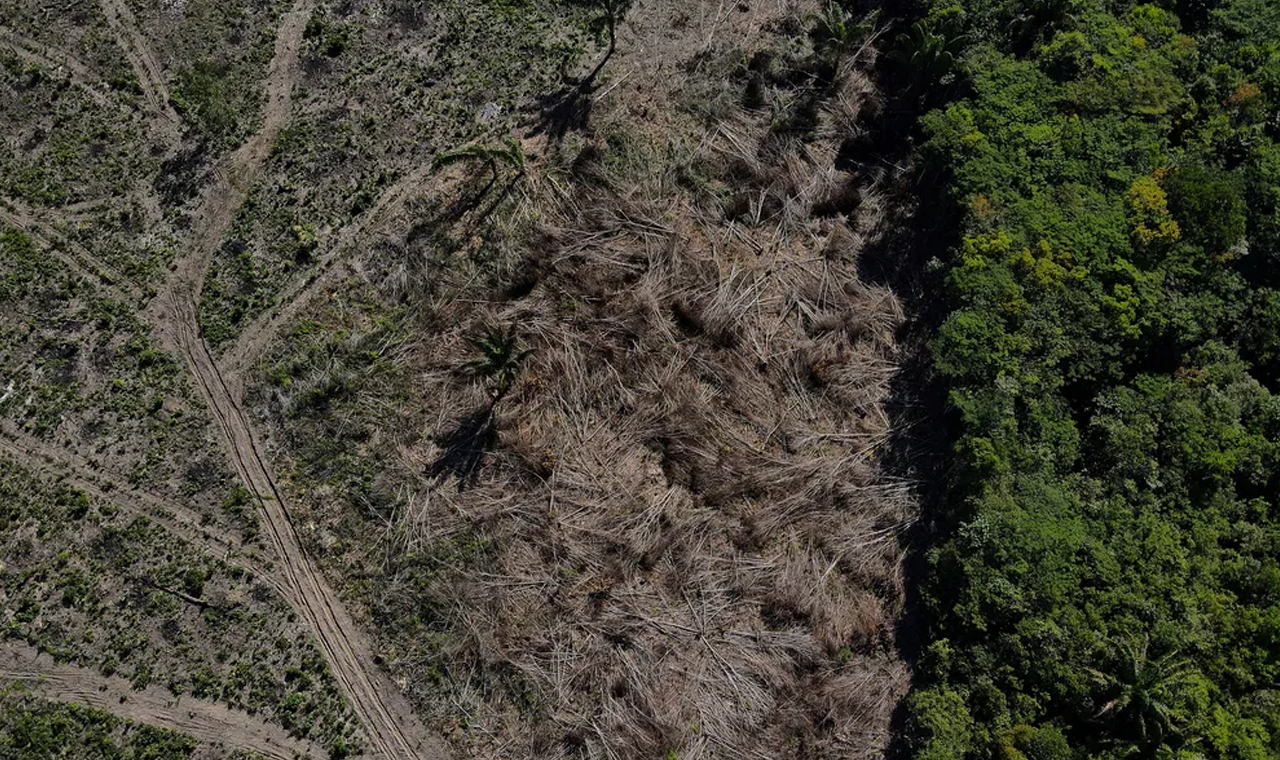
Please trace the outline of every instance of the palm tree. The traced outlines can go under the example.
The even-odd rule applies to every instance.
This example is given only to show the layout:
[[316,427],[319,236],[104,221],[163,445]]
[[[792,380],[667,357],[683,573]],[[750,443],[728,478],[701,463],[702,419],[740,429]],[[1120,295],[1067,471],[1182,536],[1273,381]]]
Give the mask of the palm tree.
[[1153,660],[1149,655],[1149,638],[1144,637],[1140,645],[1130,642],[1120,645],[1121,659],[1114,674],[1092,669],[1085,670],[1110,696],[1095,715],[1096,719],[1105,720],[1113,724],[1118,735],[1135,742],[1136,749],[1149,755],[1155,754],[1170,740],[1180,735],[1186,724],[1186,717],[1178,713],[1172,701],[1179,691],[1195,681],[1197,672],[1189,659],[1179,657],[1176,650]]
[[483,335],[470,341],[481,354],[479,358],[468,363],[466,367],[477,375],[486,379],[491,385],[491,407],[507,394],[517,379],[524,360],[532,351],[520,349],[515,325],[510,325],[504,330],[494,327],[487,328]]
[[867,38],[874,30],[874,22],[877,14],[873,13],[868,21],[860,23],[856,21],[853,15],[837,0],[828,0],[823,12],[817,15],[814,33],[820,46],[838,55],[842,55],[853,50],[855,46]]
[[1015,39],[1022,40],[1027,48],[1039,40],[1051,38],[1056,31],[1076,21],[1079,5],[1078,0],[1029,0],[1023,7],[1022,13],[1015,17],[1010,27]]
[[909,70],[912,86],[928,85],[941,79],[953,70],[965,37],[957,33],[951,23],[937,24],[921,19],[913,23],[909,31],[897,36],[895,49],[890,52],[889,57]]

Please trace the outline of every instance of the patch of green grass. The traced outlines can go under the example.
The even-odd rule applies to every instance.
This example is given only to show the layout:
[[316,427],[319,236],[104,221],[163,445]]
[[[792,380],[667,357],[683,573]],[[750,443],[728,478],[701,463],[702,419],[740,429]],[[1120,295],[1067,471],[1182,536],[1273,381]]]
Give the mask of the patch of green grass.
[[0,318],[0,416],[31,435],[62,443],[146,487],[164,491],[179,482],[188,497],[214,519],[221,519],[217,494],[227,492],[233,479],[219,452],[209,449],[210,422],[179,361],[159,347],[146,325],[134,314],[137,305],[108,297],[61,267],[58,261],[23,232],[0,227],[0,298],[7,306]]
[[0,114],[0,122],[9,138],[0,148],[0,180],[8,193],[35,206],[50,207],[127,194],[136,178],[149,175],[156,170],[156,160],[144,147],[145,136],[140,119],[117,111],[102,109],[85,91],[50,73],[9,56],[0,55],[0,91],[10,104]]
[[172,94],[175,107],[181,115],[195,125],[198,132],[214,144],[231,144],[242,136],[241,114],[253,111],[257,105],[255,93],[236,86],[230,67],[207,59],[200,59],[179,71]]
[[149,36],[149,42],[167,70],[174,106],[207,144],[216,151],[231,149],[245,140],[260,122],[264,101],[262,83],[268,64],[274,54],[274,40],[282,12],[290,3],[278,0],[255,3],[230,3],[219,0],[185,0],[180,13],[172,12],[171,4],[160,0],[130,0],[140,25]]

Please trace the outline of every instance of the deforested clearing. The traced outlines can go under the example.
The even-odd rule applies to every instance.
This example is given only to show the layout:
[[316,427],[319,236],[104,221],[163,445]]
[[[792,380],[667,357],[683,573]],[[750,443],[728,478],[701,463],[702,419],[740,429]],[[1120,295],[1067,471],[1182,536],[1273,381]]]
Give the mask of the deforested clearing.
[[805,33],[815,6],[758,3],[733,9],[638,2],[602,82],[561,93],[515,133],[515,148],[497,136],[441,171],[429,190],[382,224],[378,241],[340,265],[341,281],[322,288],[260,367],[252,401],[276,432],[273,454],[291,481],[307,543],[371,621],[394,677],[463,757],[851,758],[883,755],[893,709],[909,684],[894,638],[903,607],[902,542],[917,513],[909,473],[882,465],[890,431],[888,403],[904,310],[890,288],[860,274],[859,258],[885,236],[898,169],[840,165],[837,152],[878,98],[868,76],[873,46],[832,53]]

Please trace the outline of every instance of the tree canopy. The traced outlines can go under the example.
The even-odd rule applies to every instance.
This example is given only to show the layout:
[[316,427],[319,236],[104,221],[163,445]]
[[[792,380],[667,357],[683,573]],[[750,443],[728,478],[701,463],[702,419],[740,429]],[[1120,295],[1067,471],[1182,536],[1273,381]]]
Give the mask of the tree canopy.
[[916,757],[932,760],[1160,757],[1258,760],[1280,756],[1280,395],[1280,4],[1263,0],[1173,0],[1152,4],[1099,0],[935,0],[921,3],[904,40],[946,27],[955,71],[949,99],[920,116],[920,156],[955,235],[945,264],[948,310],[931,349],[957,422],[944,523],[929,554],[925,598],[929,639],[908,704],[910,742]]

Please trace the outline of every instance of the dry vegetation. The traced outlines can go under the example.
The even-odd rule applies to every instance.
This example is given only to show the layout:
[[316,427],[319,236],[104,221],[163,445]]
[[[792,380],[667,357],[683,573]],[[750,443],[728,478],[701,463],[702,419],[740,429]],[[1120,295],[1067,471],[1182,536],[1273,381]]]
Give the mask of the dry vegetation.
[[[290,490],[287,516],[378,638],[382,662],[462,756],[481,758],[851,758],[880,756],[908,672],[894,650],[902,599],[900,538],[916,517],[911,485],[881,471],[902,309],[890,290],[859,276],[859,256],[882,237],[890,172],[839,159],[878,97],[868,80],[871,45],[833,46],[813,32],[818,2],[636,3],[602,79],[579,89],[564,83],[595,68],[602,50],[586,40],[590,4],[446,1],[426,12],[413,0],[316,3],[306,28],[289,120],[213,259],[198,308],[204,341],[223,346],[229,386],[303,295],[312,300],[262,363],[252,396]],[[7,633],[66,660],[256,712],[339,752],[364,742],[325,664],[276,591],[249,496],[227,466],[206,404],[142,311],[194,229],[220,157],[254,131],[262,113],[262,77],[285,2],[226,3],[215,0],[74,0],[56,25],[40,4],[0,2],[0,87],[13,103],[0,156],[0,445],[0,619]],[[522,147],[491,167],[481,158],[432,173],[432,158],[457,145],[502,146],[513,136]]]
[[[634,12],[611,76],[594,94],[590,120],[560,140],[526,137],[525,150],[542,154],[529,171],[486,190],[488,169],[457,173],[444,191],[419,203],[366,254],[346,263],[347,282],[327,288],[264,368],[259,408],[282,431],[277,446],[309,519],[312,545],[374,617],[393,672],[466,757],[733,758],[879,757],[887,743],[889,715],[907,684],[907,669],[894,652],[894,624],[902,609],[900,538],[915,516],[911,485],[885,476],[877,459],[890,427],[885,408],[903,311],[891,291],[859,278],[858,254],[883,234],[884,189],[894,178],[863,166],[855,173],[836,169],[839,140],[856,132],[860,110],[876,96],[863,72],[871,62],[868,47],[830,58],[813,49],[807,3],[726,9],[642,3]],[[507,364],[529,351],[506,394],[474,370],[478,340],[513,327],[519,340]]]
[[571,3],[542,3],[537,7],[517,7],[503,0],[439,2],[427,9],[414,0],[318,3],[309,20],[302,50],[302,69],[290,124],[275,143],[270,158],[207,274],[200,311],[202,333],[216,347],[240,335],[261,312],[289,301],[287,283],[301,281],[321,270],[341,230],[365,216],[401,181],[430,166],[432,155],[512,120],[517,104],[554,85],[561,61],[578,57],[582,47],[581,9]]

